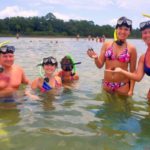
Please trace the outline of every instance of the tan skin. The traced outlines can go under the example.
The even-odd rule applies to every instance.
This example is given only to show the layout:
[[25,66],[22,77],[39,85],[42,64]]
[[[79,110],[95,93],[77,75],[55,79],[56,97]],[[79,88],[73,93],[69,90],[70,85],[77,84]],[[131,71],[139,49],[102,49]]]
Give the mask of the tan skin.
[[[117,45],[114,41],[114,43],[112,41],[106,42],[103,44],[99,57],[98,56],[94,51],[89,51],[88,49],[87,53],[89,57],[94,58],[96,66],[101,69],[104,65],[105,63],[105,70],[109,70],[114,68],[119,67],[125,70],[128,70],[128,65],[131,73],[135,71],[137,55],[135,47],[125,41],[130,34],[130,29],[124,26],[121,26],[116,29],[118,39],[124,41],[124,44],[121,46]],[[123,86],[115,90],[115,93],[117,93],[120,95],[127,95],[131,96],[133,93],[134,85],[134,81],[131,81],[129,87],[129,79],[124,75],[117,72],[109,71],[105,71],[104,76],[104,81],[113,82],[123,82],[128,83]],[[126,63],[120,62],[117,59],[113,60],[105,59],[105,53],[108,48],[113,44],[113,52],[117,58],[127,46],[128,50],[129,55],[130,53],[130,61],[129,63],[125,62]],[[109,87],[105,86],[103,86],[104,90],[111,92],[111,90]]]
[[25,75],[25,74],[22,68],[14,64],[14,54],[10,53],[6,53],[8,54],[0,54],[0,63],[3,67],[4,68],[4,72],[2,73],[0,73],[0,97],[4,97],[12,95],[17,91],[19,87],[22,83],[27,84],[29,84],[29,81]]
[[62,80],[63,83],[67,82],[71,82],[75,80],[79,80],[79,77],[77,73],[74,74],[76,75],[71,76],[71,71],[65,71],[63,70],[59,72],[58,75],[60,78],[63,78],[63,82]]
[[[136,72],[134,73],[126,72],[128,71],[121,69],[123,68],[117,68],[113,71],[118,72],[133,80],[138,81],[138,82],[141,81],[145,73],[144,70],[144,58],[147,66],[148,67],[150,68],[150,60],[149,62],[150,54],[150,28],[148,28],[142,31],[142,38],[143,40],[146,44],[148,48],[147,47],[146,53],[141,55],[138,62],[138,66]],[[147,96],[148,100],[150,100],[150,92],[149,90]]]
[[[43,68],[45,72],[45,77],[48,77],[49,79],[49,85],[53,88],[57,88],[56,82],[56,80],[58,84],[61,88],[62,84],[61,79],[59,76],[55,75],[54,76],[55,69],[56,71],[56,67],[54,64],[53,66],[49,64],[50,65],[44,65]],[[33,90],[38,89],[42,89],[43,81],[44,83],[44,78],[43,77],[39,77],[37,78],[32,82],[31,87]]]

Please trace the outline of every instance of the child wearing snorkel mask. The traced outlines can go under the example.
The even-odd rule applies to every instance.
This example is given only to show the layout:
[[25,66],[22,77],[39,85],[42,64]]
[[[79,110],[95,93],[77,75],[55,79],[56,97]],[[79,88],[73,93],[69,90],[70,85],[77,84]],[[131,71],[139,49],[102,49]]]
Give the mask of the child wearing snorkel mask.
[[57,67],[58,64],[56,59],[54,57],[50,56],[51,57],[43,58],[43,59],[42,63],[37,66],[41,66],[43,70],[44,74],[43,72],[43,76],[42,74],[41,77],[36,78],[32,83],[31,85],[32,89],[40,89],[41,92],[47,92],[51,90],[52,89],[61,87],[62,84],[61,79],[59,76],[55,75],[55,71]]
[[61,67],[62,70],[58,73],[58,75],[61,79],[63,83],[66,82],[73,82],[74,80],[78,80],[79,78],[79,77],[75,70],[75,66],[76,64],[80,64],[82,62],[74,63],[71,57],[69,56],[64,56],[66,57],[62,58],[61,63],[60,61]]
[[136,67],[136,63],[137,55],[136,50],[134,46],[127,42],[127,38],[128,38],[131,32],[132,28],[132,21],[126,17],[122,17],[117,20],[116,29],[116,38],[118,38],[112,41],[108,41],[104,43],[101,49],[99,57],[98,55],[92,48],[87,51],[88,56],[93,59],[95,63],[98,68],[102,68],[105,65],[104,79],[102,81],[103,89],[108,92],[111,93],[116,93],[120,95],[125,95],[132,96],[134,87],[134,82],[124,75],[114,72],[115,67],[119,67],[123,69],[128,70],[131,72],[134,72]]

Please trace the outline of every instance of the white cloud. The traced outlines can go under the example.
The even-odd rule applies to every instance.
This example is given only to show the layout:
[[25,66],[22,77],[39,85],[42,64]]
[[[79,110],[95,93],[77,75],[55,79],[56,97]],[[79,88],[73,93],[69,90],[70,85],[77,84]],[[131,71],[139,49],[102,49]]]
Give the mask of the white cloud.
[[143,0],[123,0],[125,1],[121,0],[116,0],[116,5],[119,5],[117,6],[125,9],[136,10],[141,10],[145,9],[145,10],[149,9],[150,3],[150,1],[146,0],[145,1]]
[[0,18],[12,17],[17,16],[21,16],[25,17],[36,16],[38,15],[38,12],[37,11],[29,10],[22,10],[24,9],[17,7],[19,6],[9,6],[7,7],[3,10],[0,11]]
[[70,14],[68,15],[57,12],[53,12],[53,14],[57,17],[55,18],[61,19],[65,21],[67,21],[71,19],[76,20],[88,20],[84,18],[76,15]]

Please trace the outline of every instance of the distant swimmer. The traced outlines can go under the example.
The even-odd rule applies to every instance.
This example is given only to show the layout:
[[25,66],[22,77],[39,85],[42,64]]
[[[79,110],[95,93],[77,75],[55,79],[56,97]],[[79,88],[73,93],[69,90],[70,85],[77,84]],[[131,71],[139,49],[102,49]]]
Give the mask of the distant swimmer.
[[17,32],[16,37],[18,40],[20,36],[19,37],[19,33],[18,34]]

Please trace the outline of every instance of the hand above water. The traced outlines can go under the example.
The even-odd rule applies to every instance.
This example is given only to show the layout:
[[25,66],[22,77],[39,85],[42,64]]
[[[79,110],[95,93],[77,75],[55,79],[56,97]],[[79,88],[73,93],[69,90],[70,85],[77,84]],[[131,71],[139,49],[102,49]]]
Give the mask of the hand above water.
[[96,54],[95,51],[91,48],[87,50],[87,55],[91,58],[95,58],[93,59],[98,58],[97,52]]
[[120,73],[122,72],[122,69],[120,67],[116,67],[116,68],[105,69],[105,71],[109,72],[113,72]]

